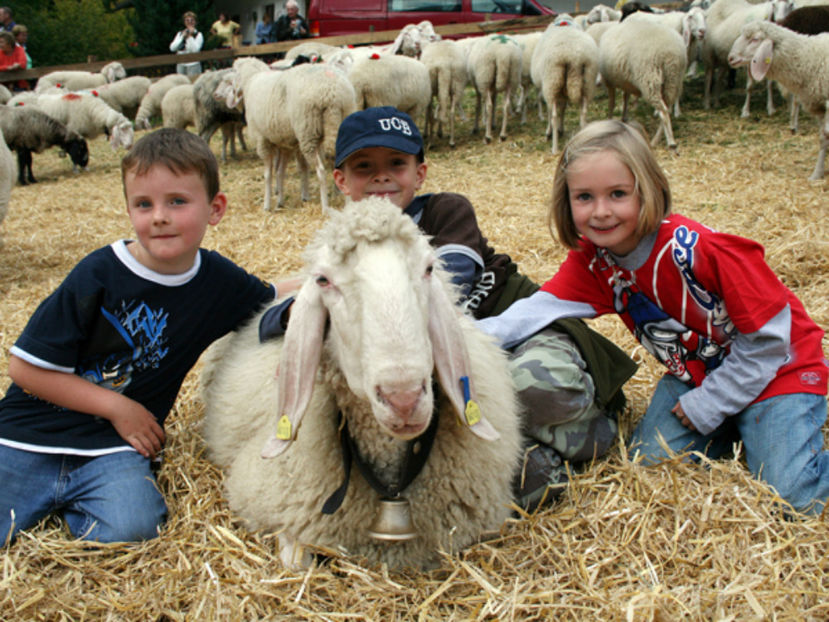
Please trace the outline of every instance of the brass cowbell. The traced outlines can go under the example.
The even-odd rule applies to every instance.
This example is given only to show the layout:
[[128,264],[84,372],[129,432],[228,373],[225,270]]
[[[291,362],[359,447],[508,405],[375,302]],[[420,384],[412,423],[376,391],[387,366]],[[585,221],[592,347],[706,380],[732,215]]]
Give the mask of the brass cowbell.
[[411,520],[410,506],[408,500],[402,497],[389,498],[381,496],[379,510],[374,522],[368,531],[369,535],[378,540],[389,542],[406,541],[418,537]]

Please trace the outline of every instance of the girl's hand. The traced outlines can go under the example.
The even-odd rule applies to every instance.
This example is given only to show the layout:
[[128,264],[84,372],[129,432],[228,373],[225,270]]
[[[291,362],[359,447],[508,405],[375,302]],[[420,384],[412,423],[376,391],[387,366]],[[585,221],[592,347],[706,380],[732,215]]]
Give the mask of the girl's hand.
[[154,417],[147,409],[137,402],[130,400],[131,406],[125,409],[119,409],[118,414],[109,418],[111,422],[120,436],[144,457],[152,459],[161,449],[165,440],[165,433]]
[[676,415],[682,425],[688,429],[697,433],[697,429],[688,417],[684,412],[679,401],[675,406],[673,407],[671,412]]

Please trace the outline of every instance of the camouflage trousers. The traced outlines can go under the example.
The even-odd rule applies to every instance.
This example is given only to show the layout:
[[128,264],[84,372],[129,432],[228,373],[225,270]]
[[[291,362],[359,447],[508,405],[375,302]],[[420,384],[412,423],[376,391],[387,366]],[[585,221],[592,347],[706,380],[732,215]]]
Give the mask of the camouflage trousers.
[[548,327],[515,347],[509,356],[509,365],[523,412],[523,429],[526,440],[523,465],[513,485],[515,500],[519,505],[530,511],[543,504],[553,501],[565,488],[568,479],[565,461],[575,464],[588,461],[607,452],[616,438],[617,428],[615,413],[609,413],[597,405],[594,381],[587,371],[585,362],[575,343],[568,334]]

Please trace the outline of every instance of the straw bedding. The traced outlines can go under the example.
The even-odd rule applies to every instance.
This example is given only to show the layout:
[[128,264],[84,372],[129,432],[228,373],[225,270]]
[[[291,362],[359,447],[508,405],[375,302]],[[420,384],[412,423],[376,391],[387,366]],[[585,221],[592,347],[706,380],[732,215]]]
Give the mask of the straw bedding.
[[[547,619],[578,620],[829,620],[829,531],[826,518],[787,520],[768,487],[751,479],[736,456],[700,467],[677,461],[647,469],[629,461],[622,443],[588,469],[574,474],[570,488],[554,508],[507,523],[499,535],[461,553],[447,554],[438,571],[393,573],[339,556],[297,575],[279,567],[276,534],[250,532],[229,512],[222,495],[222,476],[204,457],[195,374],[190,374],[169,420],[167,452],[159,480],[172,514],[159,539],[138,545],[86,545],[70,540],[58,520],[46,520],[5,549],[0,564],[0,620],[251,620],[255,619],[394,620]],[[802,134],[791,136],[783,110],[771,119],[759,112],[746,121],[737,118],[741,92],[731,93],[721,111],[701,111],[698,80],[692,82],[675,129],[680,155],[657,149],[672,185],[676,210],[718,229],[754,238],[766,245],[768,261],[822,327],[829,327],[829,246],[824,212],[829,205],[829,181],[808,182],[817,149],[814,122],[802,123]],[[8,217],[0,229],[6,241],[0,253],[0,388],[5,391],[8,351],[33,310],[85,253],[130,233],[120,188],[119,159],[101,139],[92,142],[89,172],[74,177],[67,162],[49,153],[34,158],[40,184],[14,188]],[[540,281],[552,275],[566,253],[548,236],[544,222],[554,160],[543,137],[544,125],[532,115],[527,127],[511,121],[508,141],[485,146],[463,122],[458,148],[450,151],[444,138],[433,141],[426,191],[451,190],[466,194],[476,207],[482,228],[497,249],[510,252],[526,274]],[[260,275],[276,281],[299,267],[300,251],[321,222],[319,202],[300,205],[293,165],[287,177],[287,210],[266,214],[261,210],[263,170],[254,153],[222,165],[223,187],[231,200],[228,214],[203,242]],[[645,408],[661,371],[615,318],[602,318],[593,323],[641,362],[641,369],[625,388],[630,402],[619,433],[625,438]],[[652,132],[656,126],[650,110],[642,105],[634,114]],[[600,97],[590,110],[593,119],[606,115],[606,100]],[[568,113],[567,130],[578,122]]]

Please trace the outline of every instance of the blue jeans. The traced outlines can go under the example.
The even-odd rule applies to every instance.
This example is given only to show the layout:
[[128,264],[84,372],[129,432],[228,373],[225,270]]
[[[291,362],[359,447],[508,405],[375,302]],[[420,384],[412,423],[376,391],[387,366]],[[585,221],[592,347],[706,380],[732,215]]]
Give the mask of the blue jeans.
[[31,527],[47,515],[57,513],[62,515],[72,535],[78,538],[102,542],[120,542],[145,540],[157,536],[157,528],[166,520],[167,508],[150,467],[150,461],[136,452],[124,451],[97,457],[36,453],[0,445],[0,546],[9,534],[13,540],[17,531]]
[[708,436],[686,429],[671,411],[681,395],[691,388],[669,374],[660,380],[648,409],[634,431],[630,444],[632,456],[638,451],[645,463],[656,463],[668,456],[657,440],[660,434],[672,452],[696,451],[711,458],[717,458],[731,450],[734,442],[742,440],[748,467],[752,473],[773,487],[779,495],[799,511],[820,514],[829,496],[829,451],[823,449],[822,427],[827,417],[826,396],[800,393],[772,397],[751,405],[738,414],[726,418],[723,424]]

